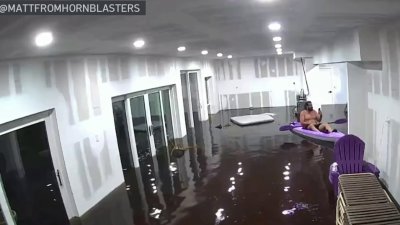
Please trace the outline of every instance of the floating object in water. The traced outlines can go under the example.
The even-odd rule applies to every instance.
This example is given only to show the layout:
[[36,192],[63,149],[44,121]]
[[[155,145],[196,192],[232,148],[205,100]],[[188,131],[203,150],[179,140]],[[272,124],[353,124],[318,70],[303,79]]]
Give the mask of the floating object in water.
[[268,113],[263,113],[265,114],[251,115],[241,116],[235,117],[231,117],[231,121],[236,124],[241,126],[245,126],[258,124],[272,122],[274,121],[274,118]]
[[[340,132],[335,132],[327,133],[318,131],[314,131],[306,129],[303,128],[299,122],[294,122],[289,125],[282,126],[280,129],[282,131],[289,130],[293,133],[301,137],[308,139],[312,139],[322,141],[331,142],[335,142],[346,135]],[[339,120],[338,120],[338,122],[344,122]]]

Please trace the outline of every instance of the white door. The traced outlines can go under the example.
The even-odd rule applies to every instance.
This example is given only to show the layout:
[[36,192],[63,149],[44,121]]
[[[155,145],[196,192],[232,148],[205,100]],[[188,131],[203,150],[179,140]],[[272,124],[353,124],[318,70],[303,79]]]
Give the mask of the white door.
[[334,103],[333,98],[332,72],[332,68],[319,68],[319,70],[316,70],[309,74],[308,77],[310,92],[310,100],[313,102],[314,108],[318,108],[322,105],[329,105]]

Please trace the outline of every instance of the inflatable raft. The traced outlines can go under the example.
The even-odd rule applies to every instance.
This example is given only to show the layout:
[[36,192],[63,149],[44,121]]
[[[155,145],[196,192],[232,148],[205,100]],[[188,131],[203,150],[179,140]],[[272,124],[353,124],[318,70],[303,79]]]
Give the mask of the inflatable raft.
[[240,116],[236,117],[232,117],[231,120],[234,123],[240,126],[246,126],[272,122],[274,121],[274,118],[272,116],[276,114],[268,113],[262,113],[264,114],[250,115]]

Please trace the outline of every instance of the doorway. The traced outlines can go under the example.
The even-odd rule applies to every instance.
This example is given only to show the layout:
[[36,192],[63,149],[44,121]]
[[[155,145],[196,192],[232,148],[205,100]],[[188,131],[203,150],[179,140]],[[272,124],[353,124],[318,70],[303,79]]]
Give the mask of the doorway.
[[15,224],[22,225],[65,225],[70,224],[62,194],[66,191],[65,188],[67,180],[62,179],[63,175],[60,164],[57,151],[53,148],[54,140],[49,140],[48,134],[54,130],[48,130],[48,121],[42,120],[0,135],[0,172],[5,195]]
[[194,128],[196,123],[201,120],[201,106],[198,81],[199,71],[186,71],[181,73],[182,96],[183,97],[184,109],[185,118],[186,126],[190,128]]

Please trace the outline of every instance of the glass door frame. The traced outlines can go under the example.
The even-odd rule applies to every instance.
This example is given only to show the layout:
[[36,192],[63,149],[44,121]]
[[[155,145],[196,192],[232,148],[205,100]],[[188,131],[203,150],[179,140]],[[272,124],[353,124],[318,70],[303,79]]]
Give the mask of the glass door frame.
[[[165,86],[163,87],[155,88],[132,93],[122,96],[113,98],[113,102],[118,101],[124,101],[125,105],[127,122],[131,148],[133,159],[135,169],[136,168],[140,167],[139,160],[138,152],[137,150],[133,124],[131,117],[132,117],[132,112],[130,103],[131,99],[142,96],[144,96],[145,108],[146,113],[146,117],[148,128],[152,126],[150,110],[148,95],[154,93],[158,92],[160,98],[162,119],[164,136],[166,142],[167,148],[168,146],[167,130],[166,129],[164,112],[162,91],[169,90],[169,100],[171,108],[172,126],[173,132],[175,137],[179,136],[179,132],[177,128],[179,127],[179,115],[176,98],[176,94],[174,94],[175,86]],[[153,157],[156,155],[155,143],[153,134],[151,133],[149,138],[151,149],[151,153]]]
[[[41,112],[0,125],[0,136],[4,135],[23,128],[39,123],[44,122],[45,124],[47,137],[54,170],[59,171],[58,188],[59,188],[68,219],[70,220],[75,217],[78,217],[78,212],[72,193],[72,191],[64,161],[59,134],[55,110],[53,109],[47,111]],[[9,204],[8,200],[1,177],[0,178],[0,204],[3,215],[6,221],[7,225],[16,225],[18,221],[14,221],[12,214],[12,210]]]

